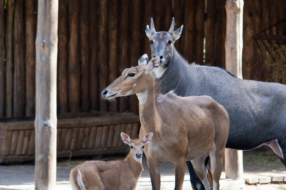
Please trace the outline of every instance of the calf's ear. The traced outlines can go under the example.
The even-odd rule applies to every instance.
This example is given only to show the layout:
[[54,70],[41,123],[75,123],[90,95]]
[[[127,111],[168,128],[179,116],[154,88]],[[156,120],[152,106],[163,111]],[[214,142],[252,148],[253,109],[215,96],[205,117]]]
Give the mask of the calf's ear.
[[129,135],[125,134],[126,133],[121,132],[121,136],[122,140],[124,143],[129,145],[131,141],[131,137],[130,139]]
[[148,133],[143,139],[142,142],[143,144],[147,144],[147,143],[151,142],[151,141],[153,137],[153,133],[152,132]]
[[138,65],[147,65],[148,63],[148,56],[149,55],[145,54],[141,56],[138,61]]

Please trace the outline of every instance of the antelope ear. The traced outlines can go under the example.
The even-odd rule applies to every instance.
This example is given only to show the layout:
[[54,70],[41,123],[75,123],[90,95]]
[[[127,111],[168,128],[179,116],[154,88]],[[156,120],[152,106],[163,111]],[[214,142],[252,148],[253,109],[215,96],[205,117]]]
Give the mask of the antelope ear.
[[150,30],[149,25],[147,25],[145,31],[146,34],[148,38],[150,38],[152,34],[151,29]]
[[183,24],[181,27],[176,30],[172,33],[173,37],[174,40],[178,40],[180,37],[183,30]]
[[153,137],[153,133],[151,132],[149,133],[143,138],[142,143],[146,144],[150,142],[151,142],[151,141]]
[[122,140],[124,143],[129,145],[131,141],[130,137],[128,137],[130,136],[126,134],[122,132],[121,131],[121,136]]
[[148,56],[149,55],[145,54],[141,56],[138,61],[138,65],[147,65],[148,63]]

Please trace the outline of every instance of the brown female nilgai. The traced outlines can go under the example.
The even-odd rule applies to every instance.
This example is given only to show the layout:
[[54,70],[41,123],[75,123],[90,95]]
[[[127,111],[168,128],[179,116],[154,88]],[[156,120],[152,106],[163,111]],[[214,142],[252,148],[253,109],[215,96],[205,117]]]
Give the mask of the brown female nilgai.
[[223,163],[224,151],[228,136],[229,128],[229,119],[227,111],[223,107],[208,96],[192,97],[179,97],[171,91],[165,95],[161,95],[157,93],[156,81],[151,71],[156,63],[157,57],[151,60],[147,67],[147,61],[148,57],[146,54],[139,59],[139,66],[123,70],[122,75],[113,82],[102,92],[102,96],[107,99],[112,99],[116,97],[126,96],[136,94],[139,100],[139,107],[141,127],[140,132],[140,138],[150,132],[154,133],[152,142],[146,146],[145,152],[152,181],[153,189],[160,190],[160,182],[159,162],[165,162],[169,161],[175,164],[175,190],[182,190],[185,171],[185,160],[191,160],[195,168],[198,175],[207,189],[212,189],[207,177],[207,173],[204,164],[206,156],[210,157],[211,166],[210,170],[212,174],[213,182],[213,186],[215,190],[219,189],[219,181]]
[[131,150],[125,159],[121,161],[107,161],[109,162],[101,161],[87,161],[79,165],[72,169],[70,175],[70,179],[73,189],[74,190],[115,190],[113,189],[122,190],[135,190],[137,182],[141,174],[142,170],[142,157],[145,144],[149,143],[152,140],[153,134],[152,132],[146,135],[141,141],[137,139],[133,140],[125,133],[121,133],[122,141],[130,146]]

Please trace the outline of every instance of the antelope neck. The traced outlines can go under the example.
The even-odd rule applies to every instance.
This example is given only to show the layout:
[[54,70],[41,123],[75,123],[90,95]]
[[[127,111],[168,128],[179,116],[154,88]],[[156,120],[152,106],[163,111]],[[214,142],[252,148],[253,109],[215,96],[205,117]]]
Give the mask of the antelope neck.
[[134,159],[133,155],[130,152],[125,159],[125,160],[130,166],[130,167],[134,173],[134,176],[135,174],[136,178],[140,178],[139,177],[143,169],[142,162],[142,161],[141,159],[141,163],[140,163]]

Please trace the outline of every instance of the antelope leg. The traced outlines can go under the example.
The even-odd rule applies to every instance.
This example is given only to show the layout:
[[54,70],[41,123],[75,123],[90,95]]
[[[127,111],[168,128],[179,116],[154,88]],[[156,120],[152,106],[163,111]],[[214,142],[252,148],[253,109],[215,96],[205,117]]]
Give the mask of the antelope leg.
[[183,186],[184,177],[185,171],[185,161],[186,161],[185,157],[179,159],[174,163],[175,165],[175,190],[182,190]]
[[148,166],[151,179],[152,186],[152,190],[160,190],[160,175],[159,166],[159,162],[147,158],[147,162]]

